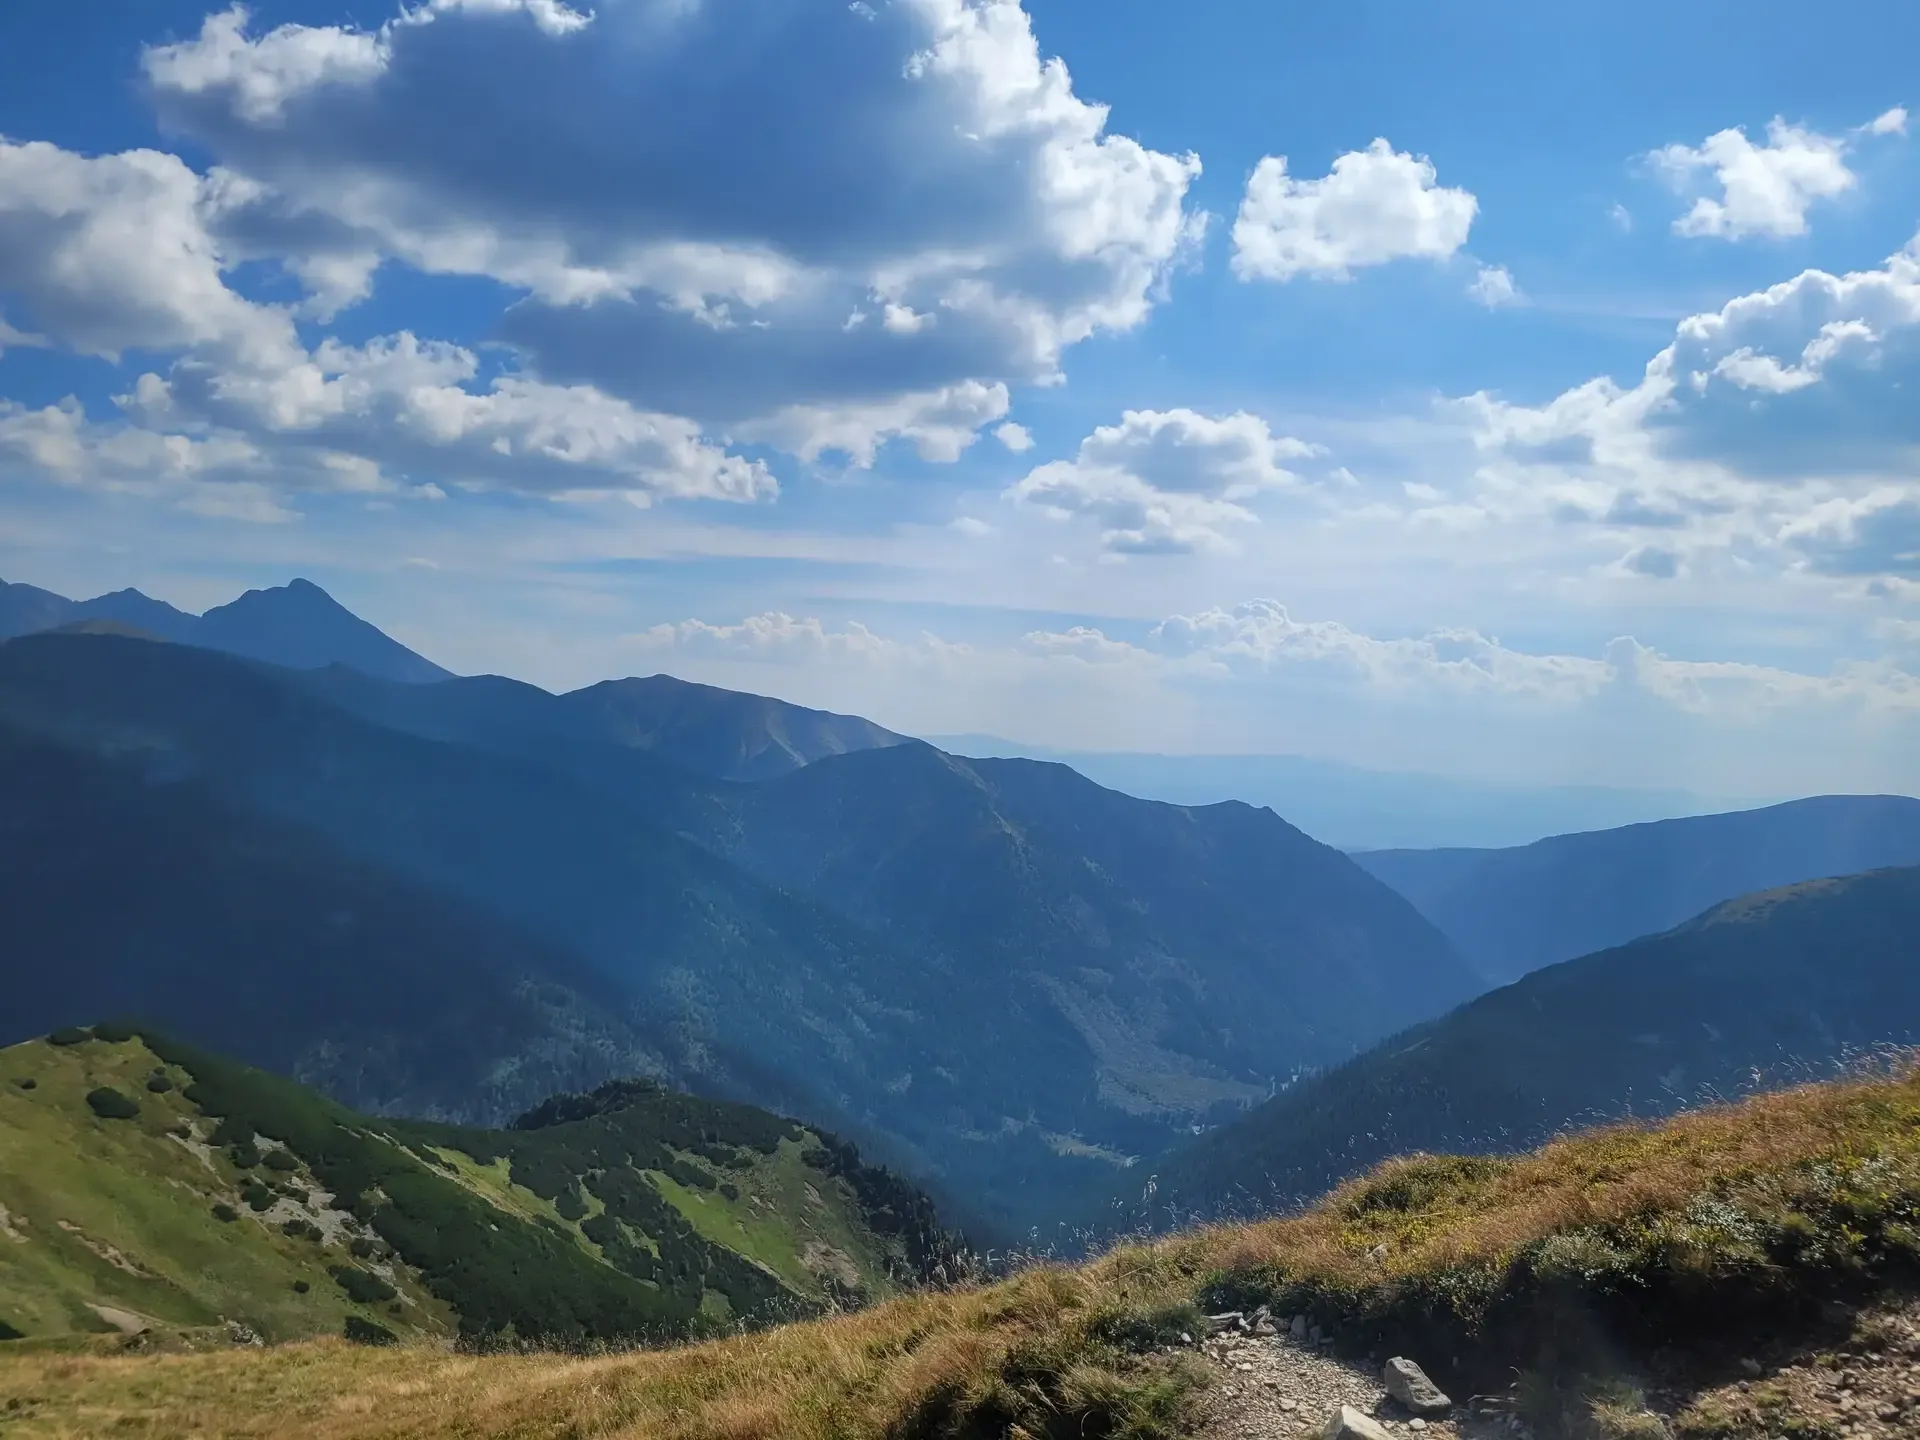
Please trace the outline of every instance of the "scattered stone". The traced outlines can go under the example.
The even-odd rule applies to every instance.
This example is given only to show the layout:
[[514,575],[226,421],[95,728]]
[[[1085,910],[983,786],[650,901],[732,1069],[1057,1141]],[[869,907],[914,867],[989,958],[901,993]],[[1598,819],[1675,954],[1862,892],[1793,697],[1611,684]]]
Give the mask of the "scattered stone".
[[1751,1357],[1745,1357],[1739,1362],[1741,1370],[1750,1377],[1759,1377],[1764,1373],[1763,1368],[1759,1361]]
[[1307,1338],[1309,1327],[1309,1322],[1306,1314],[1298,1314],[1293,1317],[1289,1325],[1289,1333],[1294,1340],[1303,1341]]
[[1416,1363],[1403,1357],[1394,1357],[1387,1362],[1383,1374],[1383,1382],[1390,1396],[1416,1415],[1443,1413],[1451,1408],[1452,1401],[1425,1373]]
[[1225,1331],[1237,1330],[1241,1328],[1245,1318],[1242,1312],[1232,1311],[1204,1317],[1203,1326],[1207,1334],[1218,1334]]
[[1334,1411],[1321,1431],[1321,1440],[1391,1440],[1390,1434],[1381,1424],[1349,1405],[1343,1405]]
[[1297,1401],[1290,1397],[1281,1397],[1278,1402],[1279,1408],[1284,1412],[1292,1412],[1297,1409]]
[[1429,1423],[1423,1418],[1416,1416],[1408,1422],[1410,1429],[1416,1432],[1424,1431]]

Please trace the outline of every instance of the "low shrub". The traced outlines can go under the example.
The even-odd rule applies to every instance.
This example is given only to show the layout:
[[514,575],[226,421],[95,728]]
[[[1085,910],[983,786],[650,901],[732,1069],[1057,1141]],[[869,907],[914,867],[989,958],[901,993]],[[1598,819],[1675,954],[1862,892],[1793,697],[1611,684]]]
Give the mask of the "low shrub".
[[157,1071],[150,1075],[145,1083],[148,1091],[155,1094],[166,1094],[175,1088],[173,1080],[163,1071]]
[[397,1343],[397,1336],[386,1327],[358,1316],[351,1315],[346,1318],[343,1328],[344,1338],[351,1343],[373,1346],[390,1346]]
[[110,1043],[124,1043],[138,1038],[138,1031],[132,1026],[124,1022],[110,1021],[94,1025],[91,1032],[95,1039]]
[[311,1288],[310,1282],[304,1279],[300,1279],[293,1282],[292,1288],[296,1294],[304,1295],[310,1292]]
[[224,1202],[216,1202],[211,1208],[211,1213],[215,1219],[224,1223],[230,1223],[238,1220],[238,1213],[231,1205]]
[[0,1320],[0,1342],[23,1339],[27,1337],[24,1333],[3,1320]]
[[101,1087],[90,1091],[86,1097],[86,1103],[99,1118],[111,1120],[123,1120],[135,1118],[141,1112],[138,1103],[120,1091],[107,1087]]
[[84,1043],[92,1038],[91,1031],[78,1027],[62,1027],[51,1032],[47,1037],[49,1043],[58,1047],[68,1047]]
[[14,1082],[18,1088],[29,1091],[37,1088],[37,1080],[29,1076],[27,1077],[19,1077]]
[[353,1302],[360,1304],[382,1304],[397,1298],[398,1291],[384,1279],[367,1271],[352,1266],[337,1266],[330,1269],[330,1275]]
[[257,1213],[267,1211],[275,1201],[276,1197],[273,1191],[257,1181],[249,1181],[241,1193],[242,1198],[251,1210]]
[[247,1140],[231,1145],[228,1150],[229,1159],[236,1168],[244,1170],[253,1168],[261,1164],[263,1156],[251,1140]]
[[264,1153],[263,1162],[267,1169],[283,1173],[298,1170],[299,1160],[286,1149],[276,1148]]

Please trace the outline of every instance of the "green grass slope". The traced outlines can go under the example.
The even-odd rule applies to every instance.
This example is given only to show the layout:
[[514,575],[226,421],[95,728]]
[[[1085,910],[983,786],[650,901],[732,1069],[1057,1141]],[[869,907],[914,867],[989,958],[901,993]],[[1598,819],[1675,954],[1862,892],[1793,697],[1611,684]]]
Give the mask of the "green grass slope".
[[1826,1075],[1850,1055],[1884,1045],[1911,1045],[1920,1033],[1920,869],[1906,867],[1799,885],[1730,901],[1665,934],[1548,968],[1390,1039],[1339,1068],[1297,1086],[1158,1163],[1155,1221],[1162,1224],[1182,1213],[1263,1213],[1311,1198],[1389,1155],[1419,1151],[1498,1152],[1524,1150],[1566,1127],[1629,1115],[1661,1116],[1716,1094]]
[[0,1049],[0,1335],[36,1340],[90,1334],[194,1337],[228,1327],[272,1342],[328,1333],[375,1339],[458,1335],[474,1343],[663,1340],[804,1315],[892,1294],[947,1257],[947,1242],[924,1198],[832,1137],[750,1107],[704,1101],[633,1081],[550,1101],[507,1132],[358,1116],[298,1085],[168,1040],[101,1025]]
[[[1201,1230],[1117,1249],[1081,1267],[1034,1266],[1000,1283],[921,1292],[859,1312],[673,1349],[605,1355],[452,1355],[430,1344],[373,1349],[330,1341],[165,1358],[44,1354],[0,1344],[0,1395],[22,1397],[5,1422],[10,1440],[66,1440],[83,1435],[193,1436],[214,1440],[872,1440],[1185,1440],[1192,1436],[1318,1434],[1322,1413],[1303,1405],[1291,1431],[1197,1424],[1200,1392],[1212,1385],[1228,1403],[1246,1377],[1202,1364],[1181,1337],[1200,1334],[1202,1313],[1257,1305],[1308,1317],[1346,1358],[1413,1355],[1475,1416],[1429,1433],[1573,1440],[1808,1440],[1911,1435],[1862,1406],[1837,1426],[1796,1411],[1766,1369],[1788,1354],[1824,1351],[1818,1362],[1849,1384],[1888,1341],[1851,1326],[1863,1308],[1911,1300],[1920,1284],[1920,1081],[1910,1072],[1877,1083],[1812,1086],[1646,1125],[1608,1127],[1511,1159],[1415,1157],[1386,1164],[1297,1217]],[[1711,1403],[1733,1381],[1740,1408]],[[1389,1434],[1413,1436],[1412,1422],[1393,1420]]]

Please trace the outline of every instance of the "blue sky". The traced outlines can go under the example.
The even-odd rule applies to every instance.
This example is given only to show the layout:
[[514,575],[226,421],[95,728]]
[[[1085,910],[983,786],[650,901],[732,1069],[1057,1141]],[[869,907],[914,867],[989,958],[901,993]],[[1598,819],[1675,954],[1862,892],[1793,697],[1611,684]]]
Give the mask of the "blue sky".
[[610,0],[591,10],[554,0],[106,5],[14,0],[0,36],[0,575],[79,595],[131,584],[194,609],[302,573],[442,663],[564,686],[657,669],[857,712],[921,733],[989,732],[1062,747],[1290,753],[1504,780],[1685,787],[1721,795],[1920,787],[1920,159],[1907,117],[1920,17],[1909,5],[1188,5],[1131,0]]

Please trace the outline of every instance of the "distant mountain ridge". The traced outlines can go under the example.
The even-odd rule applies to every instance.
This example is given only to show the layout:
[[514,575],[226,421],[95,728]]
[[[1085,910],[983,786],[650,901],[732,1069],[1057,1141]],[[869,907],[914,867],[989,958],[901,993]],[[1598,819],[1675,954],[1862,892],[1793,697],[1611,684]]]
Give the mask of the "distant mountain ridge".
[[0,791],[8,800],[0,829],[0,911],[7,915],[7,943],[0,964],[6,999],[0,1044],[95,1013],[104,1003],[214,1049],[315,1084],[358,1110],[497,1124],[556,1090],[591,1087],[612,1074],[666,1074],[670,1044],[626,992],[576,956],[480,908],[349,854],[317,832],[235,806],[202,780],[170,772],[167,762],[128,765],[0,726]]
[[437,739],[456,741],[506,753],[553,758],[560,750],[605,757],[616,751],[655,757],[697,774],[723,780],[752,781],[776,778],[826,757],[905,744],[908,739],[863,718],[810,709],[773,698],[715,688],[663,674],[603,682],[559,695],[501,676],[472,676],[404,690],[373,682],[349,667],[335,666],[303,677],[310,690],[374,722]]
[[1053,1216],[1068,1180],[1162,1148],[1186,1128],[1260,1098],[1303,1066],[1331,1064],[1386,1032],[1467,998],[1477,983],[1459,954],[1417,912],[1347,858],[1251,806],[1187,809],[1120,796],[1056,765],[959,761],[916,742],[828,757],[768,782],[717,781],[616,741],[579,738],[570,699],[491,678],[402,686],[343,669],[289,672],[200,649],[105,635],[38,634],[0,644],[0,721],[168,783],[201,785],[222,806],[308,831],[362,863],[450,897],[593,967],[649,1018],[642,1038],[675,1081],[813,1118],[856,1136],[961,1203],[955,1214],[1020,1230]]
[[1371,851],[1355,856],[1361,866],[1406,897],[1497,985],[1535,969],[1666,930],[1726,899],[1804,881],[1920,863],[1920,799],[1898,796],[1821,796],[1758,809],[1677,819],[1551,838],[1508,850]]
[[1235,800],[1272,809],[1318,839],[1351,852],[1412,848],[1514,846],[1550,835],[1737,808],[1760,800],[1717,799],[1683,791],[1503,782],[1382,769],[1290,754],[1170,754],[1062,749],[1026,745],[987,735],[926,736],[927,741],[953,753],[982,758],[1026,758],[1064,763],[1101,784],[1139,797],[1192,806]]
[[1160,1161],[1157,1202],[1199,1211],[1261,1212],[1308,1200],[1386,1157],[1414,1152],[1508,1152],[1526,1149],[1569,1125],[1666,1114],[1716,1094],[1733,1097],[1758,1080],[1778,1084],[1825,1077],[1851,1053],[1920,1042],[1920,868],[1908,867],[1807,883],[1728,901],[1668,932],[1543,969],[1385,1041],[1344,1065],[1306,1082]]
[[111,621],[161,640],[200,646],[301,670],[341,663],[381,678],[415,684],[448,679],[451,674],[359,618],[310,581],[298,578],[281,587],[252,590],[197,617],[129,588],[83,601],[73,601],[36,587],[0,582],[0,640],[88,621]]

